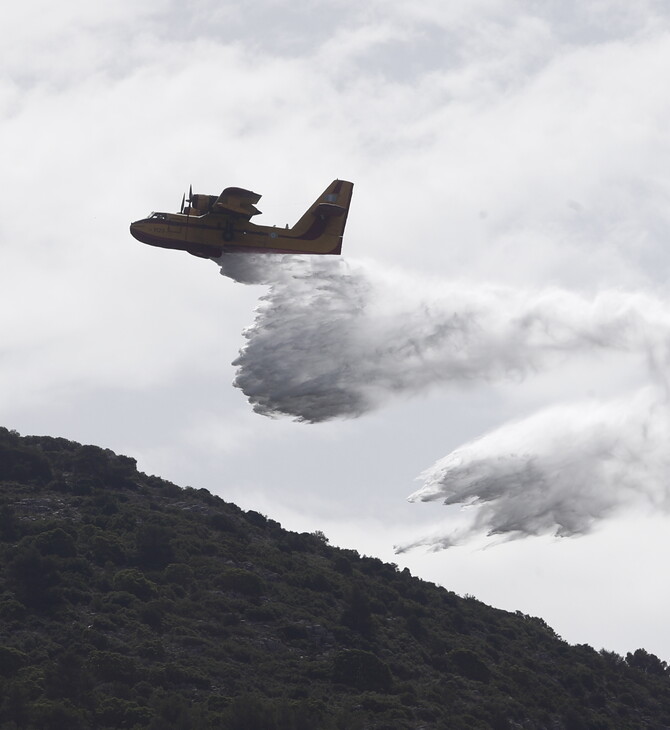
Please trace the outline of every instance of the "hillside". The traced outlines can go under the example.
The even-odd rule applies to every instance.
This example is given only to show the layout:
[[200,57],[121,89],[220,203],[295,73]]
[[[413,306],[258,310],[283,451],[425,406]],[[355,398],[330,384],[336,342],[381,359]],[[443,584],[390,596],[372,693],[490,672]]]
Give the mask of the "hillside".
[[25,437],[0,428],[0,545],[2,585],[0,596],[0,728],[68,729],[101,728],[219,728],[223,730],[490,729],[556,730],[670,728],[670,680],[664,662],[640,649],[625,658],[586,646],[569,646],[539,618],[493,609],[470,597],[463,598],[377,559],[329,546],[323,534],[295,534],[255,511],[245,512],[202,489],[184,488],[137,471],[134,459],[53,437]]

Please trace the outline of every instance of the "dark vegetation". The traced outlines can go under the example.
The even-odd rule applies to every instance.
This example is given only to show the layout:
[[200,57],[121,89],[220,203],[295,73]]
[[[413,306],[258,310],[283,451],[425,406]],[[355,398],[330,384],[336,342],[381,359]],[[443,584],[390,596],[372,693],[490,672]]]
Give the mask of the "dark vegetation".
[[626,656],[565,643],[539,618],[497,610],[411,576],[407,570],[328,545],[323,534],[293,534],[259,513],[243,511],[204,490],[184,488],[138,472],[133,458],[51,437],[24,437],[0,428],[0,729],[166,728],[239,730],[488,729],[603,730],[607,728],[670,728],[670,683],[665,662],[641,649]]

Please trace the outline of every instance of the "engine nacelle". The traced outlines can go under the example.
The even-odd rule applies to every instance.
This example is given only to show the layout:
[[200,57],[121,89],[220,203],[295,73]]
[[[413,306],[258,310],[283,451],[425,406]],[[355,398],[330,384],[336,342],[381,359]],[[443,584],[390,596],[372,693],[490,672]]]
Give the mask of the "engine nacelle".
[[191,213],[202,215],[210,211],[214,202],[217,198],[217,196],[213,196],[200,194],[196,194],[191,196]]

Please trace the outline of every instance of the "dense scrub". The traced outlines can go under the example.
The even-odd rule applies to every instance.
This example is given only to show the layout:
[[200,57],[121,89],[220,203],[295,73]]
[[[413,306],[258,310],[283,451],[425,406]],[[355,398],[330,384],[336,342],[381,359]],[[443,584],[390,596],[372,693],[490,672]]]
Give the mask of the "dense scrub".
[[24,437],[0,428],[0,728],[185,728],[219,728],[227,730],[402,729],[548,728],[552,730],[670,728],[670,683],[664,662],[641,649],[624,657],[564,642],[540,619],[493,609],[472,598],[463,598],[378,560],[329,546],[323,534],[293,534],[259,513],[243,511],[204,490],[186,488],[137,472],[134,460],[103,449],[48,437]]

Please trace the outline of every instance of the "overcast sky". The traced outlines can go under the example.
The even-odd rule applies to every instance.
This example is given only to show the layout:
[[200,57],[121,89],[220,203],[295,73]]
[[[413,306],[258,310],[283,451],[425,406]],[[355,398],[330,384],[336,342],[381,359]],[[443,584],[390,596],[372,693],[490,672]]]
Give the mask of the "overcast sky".
[[[625,653],[643,647],[670,661],[665,560],[670,544],[670,419],[667,372],[669,354],[670,114],[670,10],[661,2],[530,0],[322,0],[261,0],[247,7],[223,1],[123,0],[110,4],[29,0],[5,10],[8,33],[0,49],[0,156],[4,214],[0,219],[0,423],[21,433],[61,436],[135,456],[141,469],[181,484],[204,488],[301,531],[321,530],[336,544],[409,566],[413,573],[501,608],[542,616],[566,640]],[[262,192],[260,224],[292,224],[336,176],[356,183],[341,259],[209,260],[141,245],[129,236],[128,224],[152,211],[177,211],[184,190],[215,195],[229,185]]]

